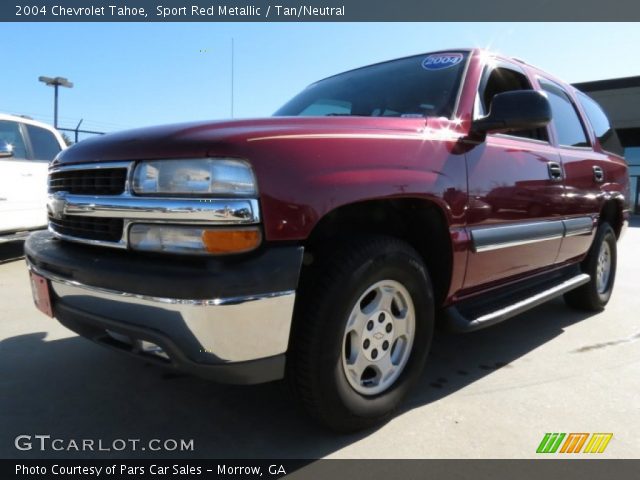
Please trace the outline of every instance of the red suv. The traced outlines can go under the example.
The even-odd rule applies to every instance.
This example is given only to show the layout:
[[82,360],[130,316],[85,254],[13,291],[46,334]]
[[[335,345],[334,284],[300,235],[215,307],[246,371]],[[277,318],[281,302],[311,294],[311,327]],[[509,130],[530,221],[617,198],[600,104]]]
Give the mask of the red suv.
[[94,341],[221,382],[255,383],[287,378],[312,416],[336,430],[355,430],[387,418],[417,379],[426,360],[437,321],[462,333],[492,325],[561,294],[573,308],[602,310],[610,298],[616,271],[616,246],[629,216],[628,172],[615,133],[597,103],[560,80],[525,63],[478,50],[450,50],[407,57],[346,72],[312,84],[275,113],[273,118],[183,124],[121,132],[81,142],[58,155],[49,171],[49,231],[31,235],[25,246],[37,306],[70,328]]

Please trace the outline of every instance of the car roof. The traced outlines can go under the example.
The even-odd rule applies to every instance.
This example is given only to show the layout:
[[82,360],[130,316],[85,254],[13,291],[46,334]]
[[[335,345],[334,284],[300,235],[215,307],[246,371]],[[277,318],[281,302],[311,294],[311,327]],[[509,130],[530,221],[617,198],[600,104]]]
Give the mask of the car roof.
[[54,127],[48,124],[17,115],[13,115],[0,113],[0,121],[7,121],[26,124],[45,129],[53,134],[62,149],[66,149],[67,145],[61,133]]
[[15,115],[0,113],[0,120],[11,121],[23,123],[39,127],[44,128],[53,132],[58,133],[54,127],[48,124],[31,119],[30,118],[17,115]]

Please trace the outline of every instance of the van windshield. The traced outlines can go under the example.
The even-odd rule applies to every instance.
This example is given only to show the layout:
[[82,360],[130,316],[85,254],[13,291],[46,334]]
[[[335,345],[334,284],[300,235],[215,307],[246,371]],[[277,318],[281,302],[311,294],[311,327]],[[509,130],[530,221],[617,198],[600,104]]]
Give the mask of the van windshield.
[[312,84],[279,109],[274,116],[358,116],[411,117],[451,117],[453,112],[464,69],[469,52],[454,51],[419,55],[365,67],[337,75]]

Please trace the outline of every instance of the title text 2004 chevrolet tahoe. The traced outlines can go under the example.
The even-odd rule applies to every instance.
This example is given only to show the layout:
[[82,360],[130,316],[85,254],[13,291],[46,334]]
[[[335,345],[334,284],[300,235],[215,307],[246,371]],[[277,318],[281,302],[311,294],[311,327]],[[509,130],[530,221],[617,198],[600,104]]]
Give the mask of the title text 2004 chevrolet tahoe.
[[475,50],[456,50],[412,56],[350,71],[313,84],[277,111],[274,118],[185,124],[128,131],[81,142],[60,154],[50,167],[49,232],[31,235],[25,246],[37,305],[73,330],[93,340],[223,382],[258,383],[287,377],[310,414],[339,431],[363,428],[387,417],[418,377],[428,354],[436,319],[456,331],[470,331],[492,325],[561,294],[571,306],[592,310],[602,309],[610,298],[616,271],[616,243],[628,220],[628,173],[613,131],[599,105],[567,84],[522,62]]

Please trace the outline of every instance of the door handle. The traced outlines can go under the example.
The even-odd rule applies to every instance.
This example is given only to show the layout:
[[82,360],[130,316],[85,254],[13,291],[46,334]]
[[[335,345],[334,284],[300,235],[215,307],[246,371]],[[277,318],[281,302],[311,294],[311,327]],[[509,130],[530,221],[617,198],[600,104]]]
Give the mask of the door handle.
[[560,164],[556,162],[549,162],[547,163],[549,178],[553,181],[561,181],[563,177],[563,175],[562,168]]
[[600,183],[604,182],[604,172],[602,168],[598,166],[593,166],[593,175],[595,182]]

